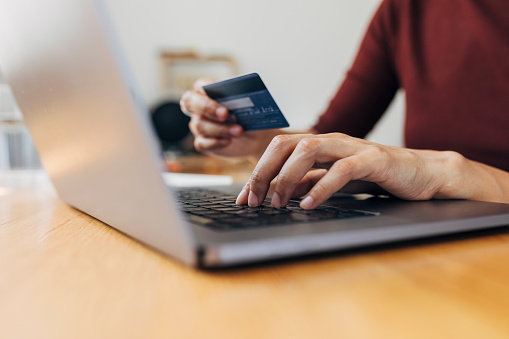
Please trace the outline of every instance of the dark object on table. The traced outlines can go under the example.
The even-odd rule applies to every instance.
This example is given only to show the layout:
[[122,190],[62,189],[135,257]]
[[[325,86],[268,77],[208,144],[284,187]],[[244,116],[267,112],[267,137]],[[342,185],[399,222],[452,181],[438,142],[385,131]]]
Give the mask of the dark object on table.
[[164,150],[176,150],[187,151],[186,141],[190,136],[188,124],[191,118],[183,114],[178,103],[174,102],[165,102],[155,106],[151,112],[152,121],[156,132],[162,144]]

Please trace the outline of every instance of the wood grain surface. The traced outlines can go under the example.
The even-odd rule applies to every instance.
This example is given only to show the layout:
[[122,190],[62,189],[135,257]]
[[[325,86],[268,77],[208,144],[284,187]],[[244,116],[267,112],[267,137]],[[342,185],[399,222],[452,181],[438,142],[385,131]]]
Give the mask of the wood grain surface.
[[471,235],[393,245],[217,271],[200,271],[186,267],[144,246],[109,227],[61,202],[50,187],[11,187],[0,190],[0,338],[509,338],[509,234],[503,229]]

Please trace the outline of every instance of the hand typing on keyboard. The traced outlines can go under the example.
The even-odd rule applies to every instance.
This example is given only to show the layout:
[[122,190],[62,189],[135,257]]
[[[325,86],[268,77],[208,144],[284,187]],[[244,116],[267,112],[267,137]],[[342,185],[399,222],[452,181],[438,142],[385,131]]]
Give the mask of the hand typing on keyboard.
[[[432,198],[466,198],[469,192],[467,187],[462,192],[449,183],[455,182],[466,159],[454,152],[445,152],[408,149],[382,145],[338,133],[320,135],[303,134],[299,135],[283,135],[275,137],[265,151],[247,183],[237,198],[237,203],[256,207],[263,202],[267,194],[271,181],[277,177],[271,206],[278,207],[286,206],[292,197],[305,196],[299,206],[304,209],[313,209],[317,207],[352,180],[360,180],[375,183],[390,193],[401,198],[411,200],[424,200]],[[330,169],[311,170],[317,165],[324,165]]]

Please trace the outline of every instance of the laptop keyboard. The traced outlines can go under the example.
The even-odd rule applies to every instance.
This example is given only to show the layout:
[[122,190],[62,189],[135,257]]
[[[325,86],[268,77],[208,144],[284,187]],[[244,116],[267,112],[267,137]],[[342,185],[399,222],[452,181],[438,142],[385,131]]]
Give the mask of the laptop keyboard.
[[185,213],[189,221],[217,230],[231,230],[283,225],[293,223],[305,223],[335,219],[340,219],[371,216],[376,214],[361,211],[344,209],[332,206],[328,206],[322,205],[313,210],[304,210],[299,207],[299,201],[291,200],[285,208],[275,208],[270,206],[270,201],[264,201],[262,205],[257,207],[250,207],[246,205],[238,205],[235,203],[237,196],[230,193],[198,188],[180,190],[177,194],[180,210]]

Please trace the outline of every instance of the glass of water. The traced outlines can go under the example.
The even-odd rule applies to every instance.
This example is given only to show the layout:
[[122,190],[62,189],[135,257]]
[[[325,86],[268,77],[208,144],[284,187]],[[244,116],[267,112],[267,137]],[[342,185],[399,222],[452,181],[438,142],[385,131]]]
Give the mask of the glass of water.
[[10,88],[6,82],[0,71],[0,170],[37,169],[41,167],[38,155],[33,144],[29,133],[23,121],[21,113],[16,104]]

